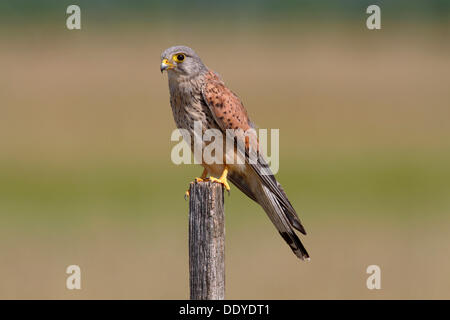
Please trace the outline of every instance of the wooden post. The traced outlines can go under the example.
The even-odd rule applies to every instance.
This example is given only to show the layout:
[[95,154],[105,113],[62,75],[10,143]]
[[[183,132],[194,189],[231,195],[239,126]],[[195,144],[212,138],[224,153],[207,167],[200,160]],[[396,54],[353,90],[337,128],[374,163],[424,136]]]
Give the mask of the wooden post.
[[224,299],[225,293],[225,260],[224,256],[225,242],[224,196],[223,186],[219,183],[207,182],[192,182],[190,186],[189,219],[189,254],[190,288],[190,299],[197,300],[220,300]]

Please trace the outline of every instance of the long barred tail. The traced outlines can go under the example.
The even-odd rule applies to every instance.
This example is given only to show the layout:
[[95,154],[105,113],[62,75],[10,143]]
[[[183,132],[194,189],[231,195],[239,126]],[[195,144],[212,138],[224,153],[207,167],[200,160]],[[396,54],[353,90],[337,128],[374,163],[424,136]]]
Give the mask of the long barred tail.
[[293,226],[291,220],[285,211],[274,193],[271,192],[268,187],[261,185],[262,191],[256,196],[259,204],[261,205],[283,238],[290,247],[297,257],[303,260],[310,261],[309,255],[302,243],[293,229]]

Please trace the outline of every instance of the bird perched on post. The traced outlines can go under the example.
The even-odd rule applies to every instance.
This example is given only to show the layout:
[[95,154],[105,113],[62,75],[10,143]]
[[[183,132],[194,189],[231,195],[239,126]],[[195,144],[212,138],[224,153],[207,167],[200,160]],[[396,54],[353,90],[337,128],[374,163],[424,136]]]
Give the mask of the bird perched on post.
[[[206,67],[196,53],[191,48],[184,46],[176,46],[166,49],[161,56],[160,72],[167,71],[170,95],[170,102],[177,128],[186,130],[193,138],[194,132],[194,122],[200,122],[203,132],[208,129],[215,129],[221,131],[224,136],[227,129],[246,131],[251,130],[253,126],[241,101],[224,83],[216,73]],[[228,179],[250,198],[260,204],[283,238],[288,244],[297,257],[303,260],[309,260],[309,255],[294,230],[295,229],[306,235],[306,231],[302,225],[298,216],[281,186],[274,177],[262,155],[257,154],[256,161],[249,161],[247,156],[244,163],[239,164],[228,160],[236,158],[227,154],[222,162],[212,163],[201,162],[204,170],[201,176],[197,181],[207,180],[208,173],[210,176],[209,180],[223,184],[226,190],[230,190]],[[255,150],[255,143],[245,139],[241,152],[248,156],[251,150]],[[237,152],[237,148],[232,148],[230,152]],[[192,139],[191,148],[194,148]],[[230,151],[225,149],[225,153]]]

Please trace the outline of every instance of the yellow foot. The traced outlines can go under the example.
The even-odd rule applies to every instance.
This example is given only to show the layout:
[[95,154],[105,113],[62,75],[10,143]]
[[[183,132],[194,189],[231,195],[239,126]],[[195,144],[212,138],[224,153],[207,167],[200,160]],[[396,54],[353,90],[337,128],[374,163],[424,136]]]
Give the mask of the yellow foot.
[[218,179],[214,177],[210,177],[210,181],[222,184],[225,188],[227,191],[229,195],[230,191],[230,187],[227,180],[228,168],[227,170],[226,166],[220,178]]
[[212,177],[210,177],[210,181],[222,184],[224,186],[228,193],[230,192],[230,187],[226,178],[224,179],[219,179]]
[[[199,182],[204,182],[209,181],[209,178],[207,178],[207,172],[206,168],[205,168],[202,173],[201,178],[197,177],[193,180],[198,183]],[[186,201],[190,195],[189,188],[185,193],[184,197]]]

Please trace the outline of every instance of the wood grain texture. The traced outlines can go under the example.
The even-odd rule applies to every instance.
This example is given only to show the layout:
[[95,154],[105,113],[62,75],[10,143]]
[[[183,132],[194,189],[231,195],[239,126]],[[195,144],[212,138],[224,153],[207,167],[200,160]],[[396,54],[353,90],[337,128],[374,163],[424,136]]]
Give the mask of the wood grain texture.
[[225,296],[225,229],[224,206],[224,190],[221,184],[209,182],[193,182],[190,186],[189,219],[189,254],[190,288],[190,299],[195,300],[222,300]]

